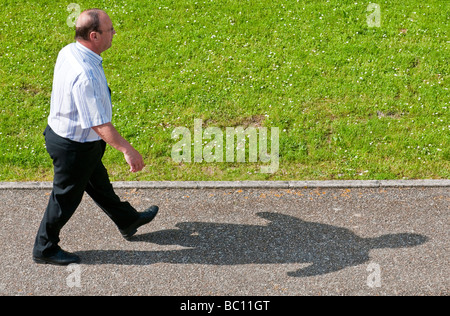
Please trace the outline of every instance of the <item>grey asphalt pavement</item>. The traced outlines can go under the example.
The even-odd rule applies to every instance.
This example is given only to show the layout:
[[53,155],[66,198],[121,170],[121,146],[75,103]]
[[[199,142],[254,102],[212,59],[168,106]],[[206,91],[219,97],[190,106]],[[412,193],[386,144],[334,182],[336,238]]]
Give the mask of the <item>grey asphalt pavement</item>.
[[47,203],[50,192],[49,188],[19,190],[15,189],[0,189],[0,295],[138,295],[203,296],[207,295],[258,296],[289,295],[450,295],[450,239],[449,233],[450,189],[446,187],[306,188],[281,189],[234,188],[178,189],[162,188],[146,189],[130,187],[116,190],[121,198],[130,202],[140,211],[153,204],[160,205],[160,213],[153,223],[141,228],[132,242],[124,240],[115,226],[87,195],[62,233],[60,246],[65,250],[77,253],[83,261],[80,265],[61,267],[34,264],[31,255],[35,235]]

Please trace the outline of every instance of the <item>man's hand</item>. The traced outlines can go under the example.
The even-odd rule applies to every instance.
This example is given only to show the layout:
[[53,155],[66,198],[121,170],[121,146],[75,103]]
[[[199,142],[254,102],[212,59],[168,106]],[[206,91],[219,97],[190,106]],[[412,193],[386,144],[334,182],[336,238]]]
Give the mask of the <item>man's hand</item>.
[[142,171],[145,166],[143,159],[141,155],[138,151],[134,149],[132,145],[122,137],[112,124],[113,123],[109,123],[99,126],[93,127],[93,129],[103,140],[114,148],[118,150],[123,153],[126,161],[130,167],[130,171],[135,173],[136,172]]
[[143,159],[139,152],[134,149],[129,152],[124,153],[124,156],[126,161],[130,167],[130,171],[134,173],[142,171],[145,166]]

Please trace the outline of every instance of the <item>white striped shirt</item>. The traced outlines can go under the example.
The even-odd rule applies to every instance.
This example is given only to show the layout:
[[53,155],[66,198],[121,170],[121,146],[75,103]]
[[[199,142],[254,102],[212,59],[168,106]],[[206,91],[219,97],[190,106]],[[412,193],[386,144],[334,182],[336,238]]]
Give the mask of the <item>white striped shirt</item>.
[[48,120],[48,124],[57,135],[81,143],[97,141],[101,139],[91,127],[102,125],[111,122],[112,118],[112,110],[111,95],[102,65],[102,57],[77,42],[64,47],[59,53],[55,68],[52,93],[50,114]]

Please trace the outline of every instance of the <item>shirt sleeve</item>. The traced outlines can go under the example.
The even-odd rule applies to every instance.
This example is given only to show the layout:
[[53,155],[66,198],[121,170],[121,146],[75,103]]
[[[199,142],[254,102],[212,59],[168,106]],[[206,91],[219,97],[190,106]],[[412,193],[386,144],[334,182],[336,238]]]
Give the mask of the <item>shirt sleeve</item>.
[[111,118],[107,110],[111,106],[109,97],[105,97],[103,90],[97,80],[90,79],[76,82],[72,90],[73,98],[78,114],[78,118],[82,128],[87,129],[111,122]]

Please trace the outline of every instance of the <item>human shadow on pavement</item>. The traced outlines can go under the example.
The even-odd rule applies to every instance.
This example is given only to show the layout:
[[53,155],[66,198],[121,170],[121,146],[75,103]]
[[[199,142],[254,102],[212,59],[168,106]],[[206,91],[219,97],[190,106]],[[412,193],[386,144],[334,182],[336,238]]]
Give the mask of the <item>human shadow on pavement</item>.
[[349,229],[326,224],[305,221],[295,217],[276,213],[263,212],[256,215],[271,222],[267,225],[247,225],[223,223],[189,222],[176,224],[177,229],[159,231],[138,236],[132,240],[136,242],[149,242],[161,245],[178,245],[186,248],[177,250],[157,251],[97,250],[83,251],[76,253],[82,257],[82,264],[105,264],[148,265],[158,263],[215,265],[221,266],[228,265],[263,264],[311,264],[301,269],[287,273],[292,277],[304,277],[321,275],[341,270],[348,267],[357,266],[370,261],[370,251],[374,249],[414,247],[425,243],[428,238],[417,234],[405,233],[384,235],[376,238],[361,238]]

